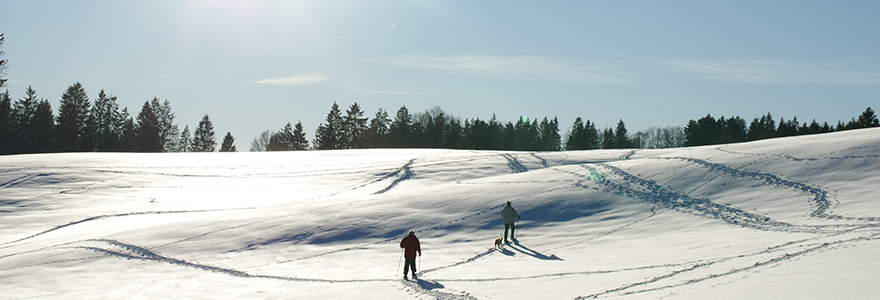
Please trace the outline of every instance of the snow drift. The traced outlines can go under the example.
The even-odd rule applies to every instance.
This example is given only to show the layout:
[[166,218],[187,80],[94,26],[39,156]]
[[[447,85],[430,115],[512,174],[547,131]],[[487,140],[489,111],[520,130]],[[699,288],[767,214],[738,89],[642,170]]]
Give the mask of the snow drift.
[[[0,288],[7,299],[205,298],[220,299],[414,298],[435,299],[568,299],[601,298],[727,299],[756,298],[792,299],[871,298],[878,294],[880,242],[880,170],[880,128],[727,145],[657,150],[611,150],[564,152],[527,152],[388,149],[270,153],[214,153],[144,154],[98,153],[0,156]],[[416,230],[423,247],[419,280],[401,280],[399,240],[410,230]],[[517,229],[520,242],[495,250],[491,242],[502,232],[500,209],[509,200],[522,217]]]

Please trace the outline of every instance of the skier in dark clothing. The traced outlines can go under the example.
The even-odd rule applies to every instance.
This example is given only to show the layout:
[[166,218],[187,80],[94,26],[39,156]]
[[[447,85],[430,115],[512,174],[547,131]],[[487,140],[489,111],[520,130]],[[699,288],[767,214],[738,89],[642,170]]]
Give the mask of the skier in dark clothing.
[[510,237],[512,241],[517,241],[514,236],[515,232],[515,220],[518,220],[520,217],[515,210],[511,205],[510,201],[507,201],[506,206],[502,209],[501,215],[503,219],[504,227],[504,242],[509,243],[507,238],[508,234],[508,229],[510,229]]
[[414,231],[410,231],[408,236],[405,237],[400,243],[400,248],[404,248],[404,256],[405,260],[404,269],[404,279],[407,279],[408,272],[411,268],[413,274],[413,278],[417,277],[416,276],[416,254],[418,251],[418,256],[421,256],[421,252],[419,239],[415,235]]

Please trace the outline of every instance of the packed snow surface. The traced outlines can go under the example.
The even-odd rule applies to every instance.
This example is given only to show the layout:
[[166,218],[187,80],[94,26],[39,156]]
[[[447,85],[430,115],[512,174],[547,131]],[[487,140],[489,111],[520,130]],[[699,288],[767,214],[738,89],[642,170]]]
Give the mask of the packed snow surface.
[[[85,153],[2,156],[0,164],[0,299],[409,299],[751,299],[865,299],[880,296],[880,144],[880,128],[725,145],[659,150],[610,150],[558,152],[527,152],[397,149],[248,153],[186,153],[168,154]],[[423,245],[418,279],[403,280],[399,241],[413,229]],[[522,217],[517,225],[517,242],[495,249],[492,242],[504,230],[499,212],[508,200]]]

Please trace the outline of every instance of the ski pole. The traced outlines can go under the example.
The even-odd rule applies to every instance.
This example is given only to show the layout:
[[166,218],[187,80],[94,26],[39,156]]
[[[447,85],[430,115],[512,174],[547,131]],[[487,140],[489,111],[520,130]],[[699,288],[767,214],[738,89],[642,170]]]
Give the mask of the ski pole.
[[400,269],[400,265],[403,258],[405,248],[404,250],[402,247],[401,252],[401,253],[397,269],[398,272]]
[[516,220],[513,220],[514,227],[518,227],[516,229],[516,236],[520,236],[522,231],[522,228],[519,228],[519,218],[516,218]]
[[[519,218],[515,219],[514,227],[519,227],[520,225],[518,223],[518,219]],[[518,233],[521,229],[522,228],[517,228]],[[519,236],[519,234],[516,235]]]

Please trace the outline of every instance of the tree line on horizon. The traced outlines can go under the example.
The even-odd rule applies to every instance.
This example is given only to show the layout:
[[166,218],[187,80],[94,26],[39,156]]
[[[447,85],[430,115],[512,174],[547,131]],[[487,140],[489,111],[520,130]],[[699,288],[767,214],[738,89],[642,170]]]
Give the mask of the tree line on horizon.
[[[503,124],[494,117],[488,121],[473,119],[463,121],[437,107],[415,114],[410,113],[406,106],[402,106],[392,120],[386,110],[380,108],[372,119],[366,117],[358,104],[354,103],[343,113],[335,101],[324,122],[318,125],[314,138],[311,142],[311,149],[320,150],[376,148],[434,148],[488,150],[521,150],[554,151],[560,150],[559,124],[556,118],[530,121],[524,117],[515,123],[509,122]],[[297,137],[298,144],[276,144],[274,140],[289,140],[278,136],[291,136],[289,122],[281,131],[274,133],[265,131],[251,143],[251,151],[300,150],[309,149],[309,142],[304,136],[301,123],[297,123],[291,135]]]
[[[213,152],[216,148],[216,140],[212,122],[207,114],[201,119],[193,132],[186,125],[182,131],[174,122],[175,116],[167,99],[161,103],[157,97],[145,102],[136,117],[131,116],[127,108],[120,109],[116,97],[100,91],[97,98],[92,103],[82,85],[78,81],[67,88],[61,98],[57,117],[47,99],[38,97],[36,92],[32,87],[28,87],[23,98],[13,102],[8,90],[0,94],[0,154],[50,153],[55,152]],[[234,139],[228,132],[222,143],[220,151],[235,151]]]
[[800,123],[796,117],[789,120],[781,118],[777,124],[769,112],[759,118],[755,118],[747,125],[746,121],[739,116],[728,118],[723,117],[716,119],[710,114],[697,120],[690,120],[685,128],[685,143],[681,146],[696,146],[735,143],[782,137],[815,134],[856,129],[876,127],[880,126],[878,118],[872,108],[868,107],[863,113],[847,122],[838,121],[837,126],[831,126],[826,122],[820,125],[814,118],[810,123]]
[[282,151],[381,148],[434,148],[484,150],[544,151],[641,148],[652,149],[745,142],[771,138],[822,133],[880,126],[873,110],[869,107],[860,115],[848,122],[838,122],[836,126],[831,126],[827,122],[821,125],[814,120],[810,123],[800,123],[796,117],[790,120],[780,119],[778,125],[770,113],[748,122],[740,116],[715,119],[711,114],[697,120],[690,120],[686,126],[655,127],[629,134],[624,121],[620,120],[614,128],[598,129],[593,122],[577,117],[563,139],[559,132],[559,120],[545,117],[540,121],[522,117],[516,122],[500,122],[494,115],[487,121],[476,118],[463,120],[436,107],[420,113],[410,113],[406,106],[401,106],[392,120],[384,109],[380,108],[372,119],[364,117],[364,113],[355,101],[344,113],[334,101],[324,122],[318,125],[310,147],[300,121],[293,130],[289,122],[279,132],[265,131],[251,142],[251,151]]
[[[749,122],[739,116],[715,118],[710,115],[688,122],[686,126],[655,127],[629,134],[622,119],[612,128],[599,129],[594,122],[577,117],[564,136],[560,135],[560,125],[557,118],[530,119],[524,116],[515,122],[501,122],[494,115],[488,120],[459,118],[437,107],[418,113],[410,113],[406,106],[401,106],[392,119],[384,109],[379,109],[373,118],[367,118],[357,102],[344,111],[334,102],[323,123],[317,126],[313,139],[309,141],[301,122],[288,123],[276,132],[266,130],[252,141],[250,151],[281,151],[386,148],[437,148],[483,150],[545,151],[644,148],[668,148],[745,142],[770,138],[822,133],[880,126],[873,110],[869,107],[860,115],[845,123],[840,121],[834,126],[819,122],[801,123],[796,118],[775,120],[769,113]],[[100,91],[97,98],[91,102],[82,84],[75,82],[61,96],[57,117],[48,100],[38,97],[33,87],[28,87],[23,98],[13,102],[8,90],[0,94],[0,154],[48,153],[55,152],[213,152],[218,149],[212,122],[206,113],[192,133],[187,125],[180,131],[168,100],[161,102],[157,97],[145,102],[136,116],[132,116],[127,108],[120,109],[116,97]],[[221,152],[236,152],[234,136],[227,132],[219,148]]]

